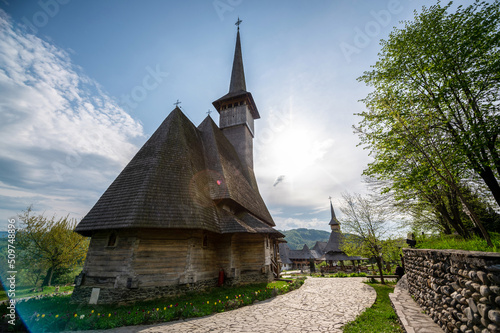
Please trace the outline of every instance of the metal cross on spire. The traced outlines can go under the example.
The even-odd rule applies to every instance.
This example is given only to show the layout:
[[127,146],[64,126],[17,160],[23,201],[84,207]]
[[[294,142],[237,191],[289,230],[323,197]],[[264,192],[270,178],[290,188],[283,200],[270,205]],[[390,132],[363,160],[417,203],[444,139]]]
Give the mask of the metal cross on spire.
[[329,198],[330,202],[332,198],[330,195]]
[[206,113],[209,115],[213,112],[209,109]]
[[239,26],[242,22],[242,20],[240,20],[239,16],[238,19],[236,23],[234,24],[237,25],[239,31]]
[[173,103],[177,108],[180,103],[181,105],[181,100],[180,102],[178,98],[177,101],[174,103]]

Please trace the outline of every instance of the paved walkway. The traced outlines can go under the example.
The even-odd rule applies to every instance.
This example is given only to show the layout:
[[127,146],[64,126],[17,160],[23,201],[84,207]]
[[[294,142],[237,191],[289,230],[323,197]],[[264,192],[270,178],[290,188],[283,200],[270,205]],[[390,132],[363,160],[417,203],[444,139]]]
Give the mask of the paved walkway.
[[282,333],[327,332],[342,332],[341,327],[353,320],[366,308],[371,306],[376,298],[376,291],[371,287],[362,283],[365,278],[308,278],[302,287],[297,290],[288,293],[253,305],[244,307],[231,311],[200,318],[154,325],[142,326],[132,326],[102,331],[94,331],[92,332],[119,333],[139,332],[144,333],[157,333],[180,332],[185,333],[220,332],[259,333],[278,332]]
[[423,313],[420,307],[412,298],[409,294],[408,291],[406,276],[404,276],[397,284],[393,293],[389,294],[390,299],[394,309],[399,318],[400,322],[407,333],[443,333],[443,330],[427,314]]

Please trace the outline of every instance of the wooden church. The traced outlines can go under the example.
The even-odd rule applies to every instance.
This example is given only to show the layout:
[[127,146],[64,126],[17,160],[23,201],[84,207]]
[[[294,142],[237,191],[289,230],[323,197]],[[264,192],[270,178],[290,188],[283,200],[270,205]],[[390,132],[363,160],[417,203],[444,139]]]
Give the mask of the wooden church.
[[221,283],[220,279],[223,275],[225,284],[239,284],[271,281],[279,274],[278,239],[284,236],[273,228],[275,224],[259,192],[253,169],[254,120],[261,118],[251,93],[246,90],[239,31],[238,27],[229,92],[212,103],[220,115],[219,127],[209,116],[197,127],[176,107],[113,182],[74,230],[80,234],[92,238],[82,272],[76,279],[76,287],[73,296],[73,302],[108,303],[125,302],[163,297],[214,286]]

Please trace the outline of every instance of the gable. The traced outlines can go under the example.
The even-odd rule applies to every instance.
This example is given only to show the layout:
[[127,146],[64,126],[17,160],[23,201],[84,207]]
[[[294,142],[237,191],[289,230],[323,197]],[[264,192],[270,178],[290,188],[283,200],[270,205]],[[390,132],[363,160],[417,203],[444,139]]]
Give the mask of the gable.
[[196,128],[178,108],[175,108],[104,193],[94,206],[78,225],[75,231],[87,236],[92,230],[131,228],[201,228],[217,232],[219,231],[215,209],[211,203],[206,177],[197,176],[205,167],[201,138]]

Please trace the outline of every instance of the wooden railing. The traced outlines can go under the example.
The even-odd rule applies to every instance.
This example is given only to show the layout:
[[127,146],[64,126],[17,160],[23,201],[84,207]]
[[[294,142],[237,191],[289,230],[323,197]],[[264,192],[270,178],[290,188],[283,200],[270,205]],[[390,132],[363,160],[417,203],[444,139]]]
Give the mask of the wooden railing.
[[275,277],[275,278],[279,277],[279,267],[278,263],[273,259],[275,258],[271,258],[271,268]]

